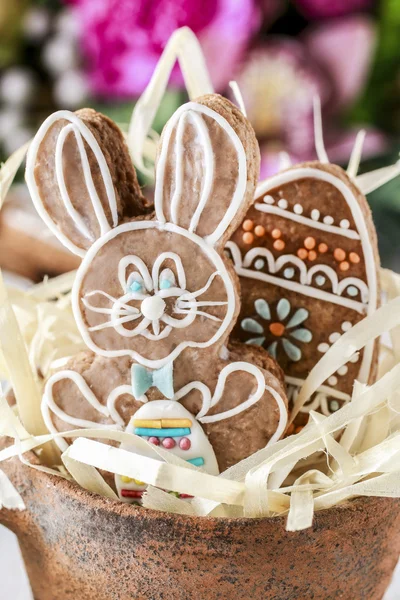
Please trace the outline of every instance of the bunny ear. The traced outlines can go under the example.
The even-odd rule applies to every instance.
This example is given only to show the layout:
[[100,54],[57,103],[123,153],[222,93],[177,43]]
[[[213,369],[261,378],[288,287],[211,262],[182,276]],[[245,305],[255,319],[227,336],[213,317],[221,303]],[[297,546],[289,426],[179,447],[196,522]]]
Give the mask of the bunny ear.
[[26,179],[33,201],[39,214],[55,235],[74,253],[83,256],[96,239],[120,223],[123,218],[140,214],[145,211],[143,199],[122,133],[110,119],[90,109],[85,109],[75,113],[60,111],[53,114],[41,126],[30,147],[27,158]]
[[253,129],[239,109],[221,96],[211,94],[184,105],[173,115],[163,131],[156,170],[155,207],[158,221],[162,223],[168,221],[202,237],[211,245],[221,248],[240,223],[252,201],[259,172],[259,150]]

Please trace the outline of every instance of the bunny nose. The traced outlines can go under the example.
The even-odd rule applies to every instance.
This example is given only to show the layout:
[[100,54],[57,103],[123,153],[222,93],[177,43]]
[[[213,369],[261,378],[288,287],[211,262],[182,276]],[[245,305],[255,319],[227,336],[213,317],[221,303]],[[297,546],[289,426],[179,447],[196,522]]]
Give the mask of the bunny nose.
[[160,296],[151,296],[144,299],[141,304],[141,311],[143,316],[148,319],[152,321],[159,319],[163,315],[166,305],[164,300]]

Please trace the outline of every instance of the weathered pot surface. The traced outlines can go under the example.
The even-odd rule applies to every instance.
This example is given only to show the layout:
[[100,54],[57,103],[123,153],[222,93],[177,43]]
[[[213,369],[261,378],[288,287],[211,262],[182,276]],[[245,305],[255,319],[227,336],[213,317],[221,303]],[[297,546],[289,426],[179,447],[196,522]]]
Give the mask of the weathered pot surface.
[[285,532],[285,518],[239,519],[194,518],[141,509],[93,495],[66,481],[34,470],[14,459],[1,465],[24,498],[28,510],[20,512],[0,510],[0,521],[17,534],[36,600],[126,600],[184,600],[188,599],[279,600],[381,599],[388,584],[400,553],[400,500],[381,498],[358,499],[341,506],[316,513],[312,529],[295,533]]

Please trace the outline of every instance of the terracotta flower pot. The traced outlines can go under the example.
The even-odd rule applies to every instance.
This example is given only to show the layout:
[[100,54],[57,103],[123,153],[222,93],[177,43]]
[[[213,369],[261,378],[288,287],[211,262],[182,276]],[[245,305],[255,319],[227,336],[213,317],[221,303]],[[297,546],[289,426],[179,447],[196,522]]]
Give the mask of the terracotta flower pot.
[[21,512],[0,510],[0,521],[17,534],[36,600],[126,600],[188,600],[244,599],[249,600],[362,599],[377,600],[382,598],[400,553],[400,500],[372,498],[358,499],[336,508],[316,513],[312,529],[295,533],[285,532],[285,518],[246,519],[230,520],[210,518],[194,518],[151,511],[112,501],[88,493],[64,480],[34,471],[14,459],[2,465],[24,498],[28,510]]

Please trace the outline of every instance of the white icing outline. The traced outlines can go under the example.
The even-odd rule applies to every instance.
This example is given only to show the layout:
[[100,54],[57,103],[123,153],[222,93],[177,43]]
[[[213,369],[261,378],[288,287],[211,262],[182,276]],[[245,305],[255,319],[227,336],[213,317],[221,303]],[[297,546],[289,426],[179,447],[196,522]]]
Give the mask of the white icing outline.
[[[253,248],[247,252],[242,261],[240,249],[235,242],[230,241],[225,245],[231,252],[236,272],[240,276],[263,281],[304,295],[350,308],[361,314],[366,312],[368,305],[368,288],[363,280],[351,277],[344,279],[339,283],[335,272],[329,265],[314,265],[308,271],[304,262],[295,255],[281,255],[275,260],[272,253],[267,248]],[[300,282],[293,281],[248,268],[258,256],[266,259],[270,272],[276,273],[286,264],[292,264],[299,268],[300,274]],[[329,278],[336,293],[329,292],[311,286],[312,277],[319,271],[324,272]],[[340,295],[348,285],[355,285],[360,291],[364,302],[359,302]]]
[[[69,379],[74,382],[85,399],[95,410],[106,417],[111,417],[108,407],[101,404],[82,376],[75,371],[69,370],[63,370],[55,373],[49,378],[45,386],[41,406],[41,410],[46,427],[53,434],[59,433],[54,425],[50,414],[50,410],[60,419],[73,426],[92,429],[95,428],[112,429],[116,427],[116,423],[107,425],[74,417],[66,413],[55,403],[53,395],[53,386],[60,381]],[[64,439],[60,437],[54,440],[61,451],[65,451],[69,447]]]
[[[164,201],[164,179],[167,157],[170,151],[169,144],[173,130],[177,122],[179,131],[183,128],[182,121],[186,119],[185,114],[195,112],[203,114],[215,120],[226,133],[232,142],[238,157],[238,175],[236,187],[230,204],[223,217],[214,231],[203,239],[211,246],[215,246],[234,218],[242,203],[246,193],[247,175],[247,166],[245,150],[239,138],[229,123],[220,115],[208,107],[193,102],[189,102],[181,106],[174,114],[168,122],[163,133],[163,142],[156,170],[154,205],[157,219],[160,224],[166,223],[163,205]],[[204,153],[206,180],[203,186],[201,198],[191,221],[189,230],[192,234],[195,230],[202,212],[211,196],[205,197],[206,190],[211,192],[212,186],[207,185],[210,179],[209,172],[213,173],[213,163],[210,153],[205,149]],[[177,220],[176,209],[178,202],[175,192],[180,193],[181,189],[181,179],[179,175],[176,179],[176,186],[171,203],[171,218]],[[182,154],[178,143],[178,158]],[[208,143],[203,141],[206,149]]]
[[[101,234],[105,234],[111,227],[105,215],[103,206],[95,188],[86,151],[83,144],[82,138],[85,140],[94,154],[99,166],[112,216],[113,226],[116,227],[118,223],[118,213],[115,192],[110,172],[104,155],[96,139],[88,127],[73,112],[62,110],[54,113],[47,118],[39,129],[29,148],[27,158],[25,178],[33,202],[39,215],[55,236],[72,252],[82,257],[85,256],[86,251],[73,243],[60,229],[46,210],[40,195],[34,172],[40,146],[51,126],[59,120],[65,120],[69,122],[60,132],[56,147],[55,158],[55,169],[59,179],[58,183],[61,197],[64,203],[66,211],[73,220],[80,233],[87,237],[89,232],[83,220],[70,201],[64,183],[62,159],[62,148],[67,134],[73,132],[77,141],[84,177],[95,214],[99,223]],[[65,128],[69,133],[63,133]]]
[[[78,271],[73,287],[72,300],[72,306],[77,325],[82,337],[89,349],[100,355],[110,357],[129,356],[138,363],[151,368],[160,368],[177,357],[187,347],[205,348],[214,344],[224,333],[229,327],[233,319],[235,308],[235,293],[233,283],[230,278],[222,258],[204,239],[191,232],[171,223],[160,224],[156,221],[133,221],[119,226],[98,239],[87,252]],[[157,229],[185,237],[198,245],[216,269],[212,277],[218,276],[222,279],[227,295],[227,312],[217,332],[206,342],[183,341],[166,357],[154,360],[143,357],[133,350],[128,349],[114,350],[104,350],[100,348],[92,341],[81,312],[80,303],[80,289],[84,278],[95,256],[105,244],[119,235],[127,232],[148,229]],[[203,288],[192,293],[187,291],[187,299],[192,300],[203,292],[207,284]],[[161,290],[160,293],[166,293],[172,290]],[[172,325],[167,318],[165,323]],[[181,299],[186,299],[182,293]],[[168,316],[164,314],[163,319]],[[183,320],[179,320],[180,325]],[[126,301],[125,297],[122,302]]]
[[356,231],[339,227],[321,222],[290,211],[286,209],[282,209],[276,206],[272,206],[265,203],[257,203],[253,206],[260,211],[269,214],[273,214],[305,225],[331,233],[352,239],[358,240],[360,237]]

